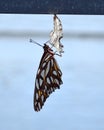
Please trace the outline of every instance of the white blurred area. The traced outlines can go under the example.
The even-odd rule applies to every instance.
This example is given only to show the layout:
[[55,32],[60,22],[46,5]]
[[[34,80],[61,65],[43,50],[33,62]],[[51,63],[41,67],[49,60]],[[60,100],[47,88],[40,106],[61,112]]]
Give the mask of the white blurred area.
[[49,34],[53,27],[53,15],[23,15],[11,14],[6,15],[2,14],[0,16],[0,130],[37,130],[51,130],[55,129],[64,130],[104,130],[104,70],[104,16],[72,15],[58,15],[62,22],[64,32],[64,36],[61,42],[63,43],[65,52],[62,58],[56,56],[57,62],[58,62],[63,73],[63,84],[60,89],[55,91],[47,100],[42,110],[38,113],[33,110],[33,100],[34,86],[35,78],[40,59],[43,53],[43,49],[38,46],[33,44],[29,42],[30,37],[31,38],[38,42],[42,44],[49,40]]

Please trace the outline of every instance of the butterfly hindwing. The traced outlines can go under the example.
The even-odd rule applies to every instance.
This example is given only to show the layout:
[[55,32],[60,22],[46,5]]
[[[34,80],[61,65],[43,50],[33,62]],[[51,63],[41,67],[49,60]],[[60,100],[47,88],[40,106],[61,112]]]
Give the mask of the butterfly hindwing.
[[62,84],[62,80],[61,79],[62,73],[58,65],[56,60],[55,60],[53,51],[48,47],[50,46],[44,45],[44,53],[41,59],[39,67],[37,73],[35,83],[34,101],[34,107],[35,111],[39,111],[42,107],[44,104],[44,103],[49,96],[54,90],[55,92],[55,89],[59,89],[61,84]]

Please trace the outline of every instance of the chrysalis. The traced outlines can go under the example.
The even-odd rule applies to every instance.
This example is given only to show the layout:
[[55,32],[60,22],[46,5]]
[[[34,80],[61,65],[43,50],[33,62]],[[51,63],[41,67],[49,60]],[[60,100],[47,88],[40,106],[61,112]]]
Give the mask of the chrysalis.
[[55,14],[53,20],[54,22],[54,28],[50,33],[50,38],[49,43],[56,48],[56,49],[59,53],[61,57],[62,54],[61,53],[65,52],[63,50],[63,46],[60,41],[61,39],[62,37],[63,39],[63,33],[61,21]]

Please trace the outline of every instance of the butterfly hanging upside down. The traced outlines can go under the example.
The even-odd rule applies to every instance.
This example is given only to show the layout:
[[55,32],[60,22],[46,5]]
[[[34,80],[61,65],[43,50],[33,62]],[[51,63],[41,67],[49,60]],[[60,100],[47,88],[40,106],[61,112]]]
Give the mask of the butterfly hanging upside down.
[[62,73],[54,57],[54,53],[53,50],[47,45],[45,43],[43,47],[44,51],[43,56],[42,56],[39,67],[37,73],[35,83],[34,99],[34,107],[35,111],[40,111],[40,110],[44,104],[44,103],[49,96],[54,90],[55,92],[55,89],[59,89],[61,84],[62,84],[62,78],[61,80]]
[[[43,47],[44,51],[43,55],[40,62],[38,70],[36,76],[35,82],[34,99],[34,110],[36,111],[40,111],[42,108],[46,100],[50,95],[51,93],[57,89],[59,89],[61,84],[63,83],[61,77],[62,77],[62,73],[58,65],[56,59],[55,61],[54,55],[57,55],[48,45],[44,44],[44,46],[43,46],[38,43],[37,43],[31,39],[30,38],[30,42],[36,43],[37,44]],[[53,45],[57,50],[59,52],[58,56],[59,54],[61,57],[61,53],[63,53],[62,47],[63,47],[60,42],[60,38],[62,38],[62,28],[60,33],[60,28],[56,27],[61,24],[60,23],[61,22],[55,14],[54,16],[54,20],[57,22],[54,22],[54,31],[50,33],[52,34],[50,35],[52,35],[50,41],[47,41],[50,43],[51,41],[51,45],[53,42]],[[55,42],[55,41],[57,41],[56,45]],[[55,31],[56,29],[56,33]],[[59,34],[58,32],[59,30]],[[59,22],[59,25],[58,23]],[[58,24],[55,24],[56,23]]]

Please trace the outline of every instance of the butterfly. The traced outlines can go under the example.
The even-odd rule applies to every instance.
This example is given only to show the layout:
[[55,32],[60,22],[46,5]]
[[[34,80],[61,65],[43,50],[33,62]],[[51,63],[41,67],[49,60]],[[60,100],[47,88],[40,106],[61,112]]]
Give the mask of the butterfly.
[[62,73],[59,67],[55,58],[54,57],[55,53],[53,51],[48,45],[44,44],[43,48],[44,50],[44,52],[41,59],[38,70],[36,76],[35,83],[34,98],[34,110],[38,112],[39,111],[41,110],[46,100],[50,95],[53,92],[57,89],[59,89],[61,84],[63,83],[61,77],[62,77]]
[[61,57],[63,55],[61,53],[65,52],[63,50],[63,46],[60,41],[61,39],[62,37],[63,39],[63,33],[61,21],[57,16],[55,13],[53,18],[54,24],[54,28],[50,33],[50,38],[49,43],[56,48],[56,49],[59,53]]

